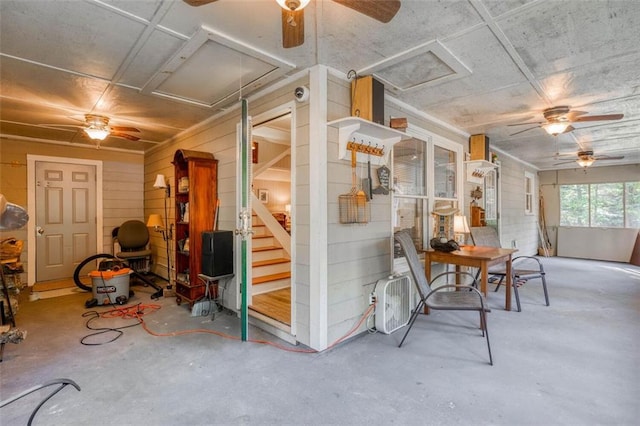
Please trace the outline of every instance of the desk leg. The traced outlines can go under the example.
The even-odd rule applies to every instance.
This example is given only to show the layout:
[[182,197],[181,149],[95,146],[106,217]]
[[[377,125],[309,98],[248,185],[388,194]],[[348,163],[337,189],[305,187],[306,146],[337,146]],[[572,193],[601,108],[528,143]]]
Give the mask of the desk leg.
[[510,311],[511,309],[511,292],[513,283],[512,276],[512,258],[510,254],[506,262],[506,277],[507,281],[506,284],[505,299],[506,297],[505,304],[505,310]]

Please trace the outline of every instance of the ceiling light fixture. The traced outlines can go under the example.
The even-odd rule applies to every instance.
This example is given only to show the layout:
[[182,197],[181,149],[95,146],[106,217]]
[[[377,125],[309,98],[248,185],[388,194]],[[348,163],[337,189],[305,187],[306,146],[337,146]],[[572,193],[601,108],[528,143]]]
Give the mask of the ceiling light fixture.
[[110,129],[108,125],[109,121],[109,118],[104,116],[92,114],[85,114],[85,120],[88,127],[83,129],[88,136],[92,139],[97,140],[104,140],[110,133]]
[[542,126],[548,134],[555,136],[556,136],[561,133],[562,133],[569,127],[570,123],[568,122],[552,122]]
[[92,126],[84,129],[85,133],[92,139],[97,140],[103,140],[108,136],[110,132],[107,128],[99,128]]
[[276,0],[276,1],[283,9],[291,11],[301,10],[309,4],[310,0]]
[[584,156],[582,157],[581,157],[577,160],[576,161],[580,167],[588,167],[592,165],[595,161],[595,158],[594,158],[590,156]]

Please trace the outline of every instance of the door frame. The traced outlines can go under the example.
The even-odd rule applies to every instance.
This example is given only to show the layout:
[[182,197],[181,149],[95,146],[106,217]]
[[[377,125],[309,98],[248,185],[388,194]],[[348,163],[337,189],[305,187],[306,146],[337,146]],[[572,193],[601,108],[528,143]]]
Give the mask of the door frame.
[[[80,165],[87,165],[94,166],[96,171],[96,185],[95,189],[96,199],[96,225],[95,229],[96,235],[96,253],[103,253],[103,184],[102,180],[103,164],[101,160],[91,160],[63,157],[57,157],[27,154],[27,211],[30,218],[36,218],[36,162],[45,162]],[[28,247],[27,254],[28,264],[27,268],[28,280],[28,286],[33,286],[36,282],[36,224],[34,220],[30,220],[27,224],[27,241]]]
[[[249,121],[250,129],[253,128],[254,123],[260,123],[279,116],[285,113],[291,113],[290,126],[291,169],[290,196],[291,210],[290,214],[292,218],[295,218],[296,210],[296,174],[294,170],[296,163],[296,131],[297,127],[296,116],[296,103],[293,101],[289,101],[272,108],[255,116],[249,116]],[[290,334],[295,336],[297,332],[297,312],[296,305],[297,295],[295,281],[296,283],[296,231],[295,220],[291,221],[291,245],[290,249],[291,269],[291,276],[290,280],[291,292],[291,305]],[[241,171],[240,154],[238,149],[237,174],[237,179],[236,186],[240,188]],[[240,191],[237,191],[236,198],[236,216],[239,215],[241,209],[240,196]],[[252,299],[251,287],[248,285],[248,293],[247,303],[250,304]],[[250,258],[251,254],[251,239],[249,238],[247,246],[248,257]],[[240,126],[238,123],[237,128],[237,133],[238,147],[241,136],[240,131]],[[238,270],[241,260],[239,254],[236,257],[236,270]],[[253,171],[250,172],[250,187],[253,181]],[[249,212],[252,212],[251,199],[249,196]],[[251,279],[251,274],[249,271],[247,279]],[[238,301],[240,300],[240,295],[237,295]],[[239,286],[236,290],[240,291]]]

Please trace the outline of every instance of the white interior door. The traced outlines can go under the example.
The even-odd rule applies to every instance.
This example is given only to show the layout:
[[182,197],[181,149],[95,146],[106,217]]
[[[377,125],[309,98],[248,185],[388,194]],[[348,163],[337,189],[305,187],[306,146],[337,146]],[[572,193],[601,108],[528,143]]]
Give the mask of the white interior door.
[[35,187],[36,219],[36,281],[43,281],[67,278],[71,277],[77,264],[96,252],[96,167],[92,165],[37,161],[35,165],[36,177]]

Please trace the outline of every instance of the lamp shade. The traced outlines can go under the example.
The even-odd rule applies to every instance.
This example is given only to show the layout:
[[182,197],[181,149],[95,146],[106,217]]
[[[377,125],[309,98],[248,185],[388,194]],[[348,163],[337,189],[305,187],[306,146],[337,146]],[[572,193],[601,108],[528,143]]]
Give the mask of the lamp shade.
[[554,122],[543,125],[543,127],[548,134],[556,136],[557,135],[563,133],[567,129],[570,124],[569,122]]
[[153,187],[156,188],[167,188],[167,185],[165,177],[163,174],[158,174],[156,177],[155,183],[154,183]]
[[160,228],[164,228],[164,225],[163,220],[160,214],[150,214],[148,220],[146,227],[151,227],[156,229]]
[[102,128],[98,128],[90,127],[84,129],[85,133],[92,139],[97,140],[104,140],[109,134],[110,133],[108,129]]
[[276,1],[283,9],[292,11],[295,10],[300,10],[307,6],[309,4],[310,0],[276,0]]
[[470,231],[466,217],[467,216],[461,215],[455,215],[454,218],[454,233],[461,234],[465,234],[470,233]]
[[577,162],[579,166],[584,167],[588,167],[592,165],[595,161],[595,158],[594,158],[590,156],[584,156],[586,157],[582,157],[575,161]]

